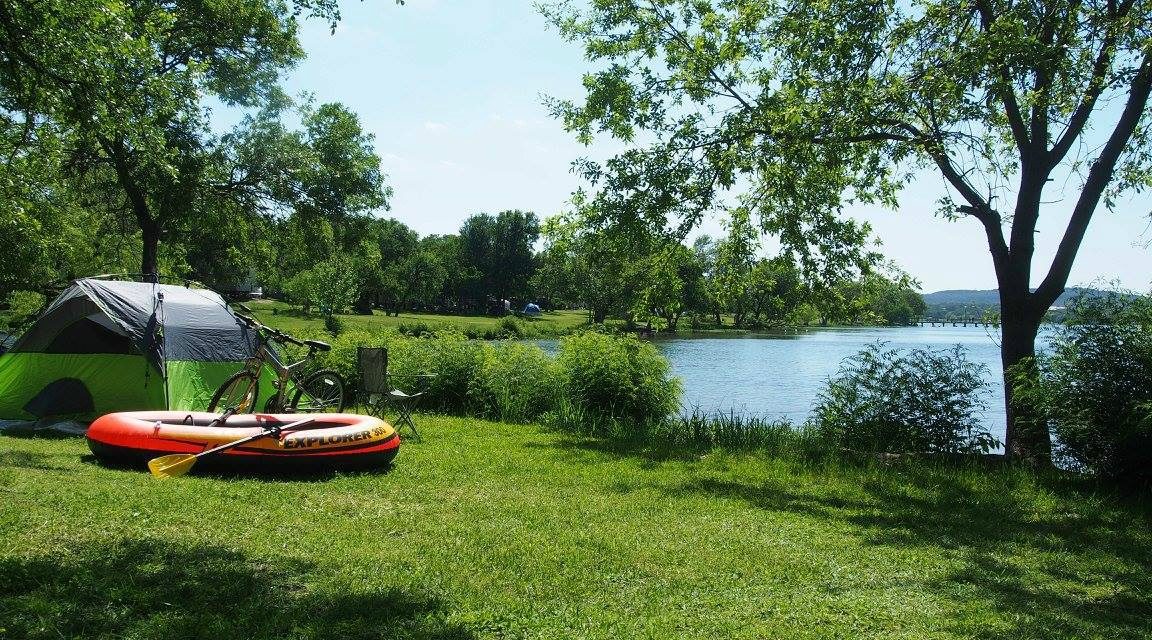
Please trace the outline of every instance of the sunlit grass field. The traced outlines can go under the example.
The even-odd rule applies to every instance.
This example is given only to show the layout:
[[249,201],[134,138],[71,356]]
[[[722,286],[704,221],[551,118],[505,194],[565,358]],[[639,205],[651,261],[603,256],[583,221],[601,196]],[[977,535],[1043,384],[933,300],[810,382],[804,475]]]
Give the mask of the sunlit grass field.
[[1152,636],[1152,519],[1148,505],[1069,478],[1039,478],[1023,470],[822,465],[720,452],[671,455],[544,432],[534,427],[425,416],[418,418],[424,441],[405,442],[391,472],[290,479],[195,477],[158,481],[141,471],[106,469],[92,462],[82,439],[27,439],[0,435],[0,638],[954,638],[1146,638]]
[[[411,327],[423,325],[430,330],[451,328],[480,335],[501,329],[502,318],[487,316],[462,316],[404,312],[397,316],[386,316],[382,311],[376,310],[373,315],[337,314],[346,331],[378,331],[384,328],[405,325]],[[282,302],[270,300],[259,300],[247,303],[260,321],[292,334],[308,334],[325,331],[324,318],[319,314],[302,314],[297,307]],[[539,318],[518,320],[530,330],[543,336],[559,336],[588,322],[587,311],[546,311]]]

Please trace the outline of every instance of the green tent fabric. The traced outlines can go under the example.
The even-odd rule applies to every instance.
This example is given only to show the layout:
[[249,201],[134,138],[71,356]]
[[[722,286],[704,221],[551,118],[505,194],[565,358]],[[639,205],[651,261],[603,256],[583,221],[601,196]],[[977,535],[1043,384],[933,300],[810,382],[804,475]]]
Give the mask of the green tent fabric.
[[[57,416],[85,420],[114,411],[158,409],[205,410],[214,391],[256,351],[256,335],[237,319],[220,295],[205,289],[148,283],[83,278],[66,289],[0,359],[0,419],[15,420],[49,419]],[[65,394],[76,395],[81,387],[90,395],[92,411],[77,415],[77,406],[88,406]],[[272,391],[271,373],[266,371],[260,394],[266,398]]]

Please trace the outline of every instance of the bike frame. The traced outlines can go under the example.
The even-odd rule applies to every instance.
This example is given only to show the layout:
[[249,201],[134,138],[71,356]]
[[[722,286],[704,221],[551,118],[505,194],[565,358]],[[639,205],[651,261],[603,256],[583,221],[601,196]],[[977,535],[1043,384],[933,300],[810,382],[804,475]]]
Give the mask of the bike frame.
[[262,367],[266,363],[272,367],[276,375],[275,385],[276,391],[269,401],[274,401],[275,406],[283,410],[285,397],[288,387],[288,382],[296,378],[295,373],[302,367],[311,361],[314,355],[314,349],[309,349],[308,356],[296,362],[286,364],[269,345],[271,341],[265,334],[261,325],[255,328],[258,338],[258,346],[255,354],[246,361],[245,369],[251,372],[255,379],[259,379]]

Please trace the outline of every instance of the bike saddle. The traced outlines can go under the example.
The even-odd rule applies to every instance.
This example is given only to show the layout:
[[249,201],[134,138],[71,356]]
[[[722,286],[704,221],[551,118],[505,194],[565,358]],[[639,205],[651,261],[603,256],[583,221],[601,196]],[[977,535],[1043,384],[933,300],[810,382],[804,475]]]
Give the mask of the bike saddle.
[[311,348],[316,350],[325,352],[330,350],[331,346],[325,342],[314,340],[304,340],[303,344]]

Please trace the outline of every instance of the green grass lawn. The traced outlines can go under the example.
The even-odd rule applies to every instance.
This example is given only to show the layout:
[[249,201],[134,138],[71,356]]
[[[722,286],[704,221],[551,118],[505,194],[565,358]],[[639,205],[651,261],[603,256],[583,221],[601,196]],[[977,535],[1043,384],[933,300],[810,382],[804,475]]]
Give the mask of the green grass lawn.
[[392,472],[294,480],[192,477],[158,482],[145,472],[105,469],[90,460],[83,440],[0,437],[0,638],[885,638],[1147,638],[1152,636],[1152,508],[1070,479],[1041,479],[1020,470],[812,465],[723,452],[671,457],[543,432],[535,427],[426,416],[418,418],[424,442],[405,442]]
[[[498,331],[501,327],[502,318],[486,316],[456,316],[405,312],[397,316],[385,316],[382,311],[374,311],[373,315],[337,314],[347,331],[376,331],[388,327],[424,325],[430,329],[452,328],[482,334],[486,331]],[[293,334],[310,334],[324,331],[324,319],[318,314],[302,314],[298,308],[283,302],[268,300],[260,300],[247,303],[261,322]],[[584,311],[554,311],[544,313],[537,319],[519,320],[530,330],[544,336],[556,336],[564,334],[588,322],[588,314]]]

